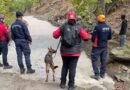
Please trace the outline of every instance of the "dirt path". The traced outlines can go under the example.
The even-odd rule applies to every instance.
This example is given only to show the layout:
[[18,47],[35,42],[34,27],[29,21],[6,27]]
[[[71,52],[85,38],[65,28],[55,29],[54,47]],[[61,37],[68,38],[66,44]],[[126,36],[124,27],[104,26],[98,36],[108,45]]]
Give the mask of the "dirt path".
[[[44,90],[42,89],[47,90],[60,90],[62,89],[58,88],[58,84],[56,83],[51,83],[53,82],[47,83],[46,83],[41,80],[34,81],[32,80],[25,80],[21,78],[16,74],[0,74],[0,79],[2,82],[0,84],[0,90]],[[81,90],[83,89],[78,89]]]
[[[47,52],[47,48],[51,46],[55,48],[56,48],[57,44],[58,44],[58,40],[54,40],[52,37],[52,33],[56,28],[49,23],[45,21],[42,21],[32,17],[33,16],[29,16],[25,17],[25,19],[28,23],[29,25],[29,29],[33,39],[33,42],[31,46],[32,52],[31,56],[33,68],[37,69],[36,70],[36,73],[32,75],[20,75],[19,73],[19,69],[17,65],[16,53],[15,50],[14,43],[12,42],[10,47],[9,48],[9,56],[8,54],[10,64],[11,64],[15,67],[11,70],[3,70],[3,68],[0,68],[0,90],[44,90],[60,90],[58,86],[58,85],[60,81],[60,75],[62,62],[61,61],[60,53],[58,51],[56,58],[54,59],[55,65],[56,63],[59,67],[56,71],[56,83],[52,83],[52,79],[52,74],[50,74],[50,81],[51,83],[44,83],[46,73],[45,72],[44,57]],[[76,85],[77,85],[84,88],[89,89],[93,87],[97,87],[101,89],[99,90],[106,90],[110,88],[111,87],[113,87],[114,83],[112,79],[108,77],[101,81],[97,81],[93,79],[90,78],[90,75],[94,74],[93,73],[91,62],[91,61],[86,55],[83,51],[79,60],[78,65],[76,79]],[[81,90],[83,89],[79,89],[77,90]]]

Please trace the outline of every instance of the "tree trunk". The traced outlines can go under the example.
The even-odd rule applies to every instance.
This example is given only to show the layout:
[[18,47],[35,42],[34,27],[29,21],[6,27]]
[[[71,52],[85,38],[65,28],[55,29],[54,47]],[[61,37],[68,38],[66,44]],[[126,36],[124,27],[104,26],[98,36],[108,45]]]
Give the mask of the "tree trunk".
[[105,14],[105,0],[98,0],[98,10],[97,14]]

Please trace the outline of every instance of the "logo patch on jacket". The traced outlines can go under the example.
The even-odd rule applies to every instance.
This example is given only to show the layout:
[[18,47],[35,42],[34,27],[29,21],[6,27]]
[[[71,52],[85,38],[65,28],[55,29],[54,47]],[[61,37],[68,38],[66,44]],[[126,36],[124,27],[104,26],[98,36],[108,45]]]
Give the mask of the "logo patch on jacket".
[[107,27],[104,28],[102,28],[103,32],[109,31],[111,29]]

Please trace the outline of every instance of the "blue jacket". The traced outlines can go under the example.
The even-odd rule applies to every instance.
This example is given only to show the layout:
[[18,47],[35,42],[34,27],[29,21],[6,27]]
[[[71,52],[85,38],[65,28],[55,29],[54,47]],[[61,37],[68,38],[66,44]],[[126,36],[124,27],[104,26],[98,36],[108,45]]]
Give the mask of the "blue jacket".
[[95,28],[93,32],[92,37],[93,47],[98,48],[107,48],[108,40],[110,40],[112,38],[112,34],[111,29],[106,23],[100,23],[96,26],[95,27]]
[[12,24],[11,29],[12,38],[14,41],[18,39],[22,39],[26,40],[30,42],[32,42],[32,38],[31,37],[28,29],[26,25],[23,21],[19,20],[17,20]]

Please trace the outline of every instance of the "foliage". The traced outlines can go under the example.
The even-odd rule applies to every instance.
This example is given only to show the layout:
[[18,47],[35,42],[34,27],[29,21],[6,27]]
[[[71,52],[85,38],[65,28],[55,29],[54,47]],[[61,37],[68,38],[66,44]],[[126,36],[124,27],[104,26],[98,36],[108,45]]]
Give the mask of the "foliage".
[[[15,12],[19,10],[19,11],[26,12],[24,11],[29,10],[33,7],[32,6],[39,4],[41,4],[39,3],[45,0],[0,0],[0,13],[4,14],[5,16],[5,21],[8,25],[9,24],[15,19]],[[78,15],[83,16],[85,21],[87,20],[87,22],[91,23],[95,18],[95,13],[98,13],[96,12],[99,4],[99,3],[97,2],[101,0],[69,0],[74,4],[75,8],[75,9],[78,14]],[[128,0],[105,0],[105,3],[120,2],[122,3],[123,2]]]
[[78,14],[79,15],[84,17],[84,20],[88,19],[87,20],[87,22],[91,23],[92,22],[94,18],[94,14],[92,12],[94,11],[91,11],[95,9],[96,6],[97,8],[97,0],[71,0],[72,2],[75,6],[76,11]]
[[32,6],[38,3],[38,0],[0,0],[0,13],[4,14],[5,16],[5,23],[9,25],[9,23],[10,25],[13,20],[14,22],[15,17],[15,13],[16,11],[20,11],[25,12],[27,10],[31,9]]
[[[99,1],[104,1],[105,4],[109,4],[115,2],[116,1],[116,3],[121,3],[127,1],[127,0],[72,0],[70,1],[74,4],[76,12],[78,13],[78,15],[86,17],[84,18],[86,22],[87,19],[87,22],[91,23],[95,18],[95,15],[100,13],[101,9],[98,8],[101,8],[102,5],[99,6],[99,5],[101,2]],[[104,8],[105,10],[105,7]]]

